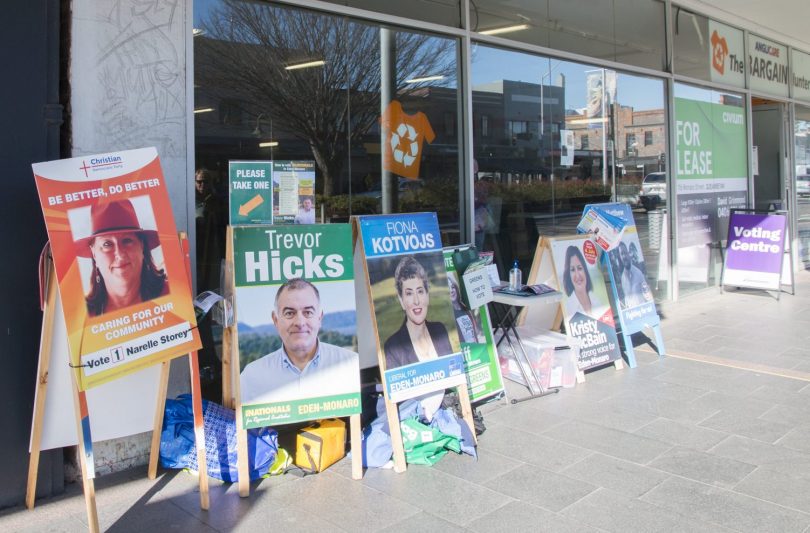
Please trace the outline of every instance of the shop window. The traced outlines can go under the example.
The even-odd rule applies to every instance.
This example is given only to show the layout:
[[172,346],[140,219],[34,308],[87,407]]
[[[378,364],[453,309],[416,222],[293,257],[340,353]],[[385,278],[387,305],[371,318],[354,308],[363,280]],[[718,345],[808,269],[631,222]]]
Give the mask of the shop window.
[[324,0],[329,3],[372,11],[384,14],[397,16],[459,28],[461,26],[460,7],[460,0],[432,0],[425,2],[404,1],[400,2],[382,2],[378,0]]
[[665,42],[664,2],[657,0],[613,0],[609,2],[588,0],[549,0],[542,2],[531,0],[476,0],[470,3],[471,30],[531,44],[562,50],[601,59],[625,63],[663,71]]
[[[599,69],[592,66],[480,45],[475,46],[471,74],[473,82],[472,101],[473,113],[487,113],[494,124],[505,124],[504,133],[499,136],[496,130],[490,139],[474,138],[473,151],[479,170],[474,192],[476,220],[487,220],[486,224],[476,225],[475,242],[480,249],[493,250],[502,276],[516,257],[526,273],[530,268],[539,236],[575,233],[584,205],[614,201],[631,203],[643,247],[648,284],[658,299],[667,294],[668,282],[668,261],[660,237],[665,218],[655,205],[645,210],[640,197],[643,178],[646,173],[667,172],[658,151],[629,158],[624,148],[628,133],[633,135],[652,124],[664,128],[664,84],[662,80]],[[561,130],[573,131],[577,152],[563,155]],[[607,80],[603,86],[594,82]]]

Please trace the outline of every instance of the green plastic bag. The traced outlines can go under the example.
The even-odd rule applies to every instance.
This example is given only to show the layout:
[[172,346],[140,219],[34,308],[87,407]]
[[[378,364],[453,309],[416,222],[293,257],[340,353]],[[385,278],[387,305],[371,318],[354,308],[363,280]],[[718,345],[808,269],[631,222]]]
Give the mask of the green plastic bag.
[[400,424],[406,460],[410,464],[418,464],[432,466],[449,451],[461,453],[459,438],[445,434],[420,422],[415,417],[403,420]]

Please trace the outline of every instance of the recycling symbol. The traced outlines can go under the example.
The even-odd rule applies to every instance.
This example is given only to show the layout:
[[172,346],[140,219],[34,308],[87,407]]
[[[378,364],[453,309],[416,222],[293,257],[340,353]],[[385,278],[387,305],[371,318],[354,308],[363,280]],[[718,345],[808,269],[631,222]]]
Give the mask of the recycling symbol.
[[390,143],[394,160],[406,167],[411,166],[418,156],[419,145],[417,141],[417,132],[412,126],[404,123],[400,123],[395,132],[392,133]]

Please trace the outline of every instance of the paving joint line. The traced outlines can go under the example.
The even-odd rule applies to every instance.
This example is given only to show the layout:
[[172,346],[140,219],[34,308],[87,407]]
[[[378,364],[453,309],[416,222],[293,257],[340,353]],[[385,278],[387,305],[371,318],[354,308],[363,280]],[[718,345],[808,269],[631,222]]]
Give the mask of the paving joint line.
[[[762,364],[741,361],[715,356],[682,351],[678,350],[668,350],[664,357],[671,357],[736,369],[803,381],[810,382],[810,373],[796,370],[780,368]],[[658,355],[657,352],[646,347],[637,347],[636,350],[656,355]]]

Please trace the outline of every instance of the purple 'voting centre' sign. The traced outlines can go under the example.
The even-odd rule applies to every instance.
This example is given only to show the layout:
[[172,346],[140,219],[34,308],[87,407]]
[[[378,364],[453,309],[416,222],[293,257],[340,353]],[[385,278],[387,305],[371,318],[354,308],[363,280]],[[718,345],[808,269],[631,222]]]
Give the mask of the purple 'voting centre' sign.
[[786,223],[786,216],[782,214],[759,214],[732,212],[729,221],[728,239],[723,277],[723,284],[745,287],[778,290],[780,286],[780,280],[784,250]]

